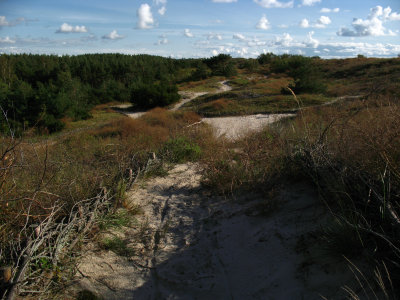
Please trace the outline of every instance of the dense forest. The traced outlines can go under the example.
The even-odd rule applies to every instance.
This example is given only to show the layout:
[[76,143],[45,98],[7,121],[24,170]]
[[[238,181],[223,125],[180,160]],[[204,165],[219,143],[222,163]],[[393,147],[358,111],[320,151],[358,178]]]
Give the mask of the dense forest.
[[145,55],[93,54],[74,56],[34,55],[25,54],[21,55],[4,55],[0,55],[0,102],[3,116],[0,126],[1,131],[7,131],[8,126],[4,117],[7,116],[9,123],[16,132],[33,127],[49,132],[57,131],[63,128],[63,120],[68,119],[76,120],[88,118],[90,109],[94,105],[115,101],[130,101],[138,108],[149,108],[159,106],[165,106],[179,99],[176,83],[183,80],[191,80],[204,78],[214,75],[230,76],[235,74],[235,67],[229,55],[220,55],[210,59],[176,59]]
[[[0,105],[9,122],[16,131],[32,127],[40,128],[50,132],[59,131],[63,126],[63,121],[67,118],[74,120],[89,118],[89,111],[93,105],[114,101],[129,101],[143,90],[154,90],[155,85],[160,87],[156,90],[166,89],[162,93],[164,97],[153,102],[153,106],[161,106],[169,104],[168,101],[177,101],[177,90],[174,86],[180,69],[187,68],[192,64],[191,60],[178,60],[146,55],[133,56],[114,54],[70,56],[25,55],[0,55]],[[4,117],[1,124],[2,131],[7,130]],[[138,99],[137,104],[140,105],[144,102]]]

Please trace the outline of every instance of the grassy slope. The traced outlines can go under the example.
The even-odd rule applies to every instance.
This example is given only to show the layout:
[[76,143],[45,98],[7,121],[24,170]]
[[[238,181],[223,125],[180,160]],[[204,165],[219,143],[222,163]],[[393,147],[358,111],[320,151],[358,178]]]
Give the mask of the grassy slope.
[[[217,116],[240,115],[263,113],[280,113],[293,112],[297,110],[298,106],[291,95],[281,95],[281,89],[286,87],[291,79],[283,75],[266,76],[255,73],[248,73],[242,72],[227,82],[232,86],[232,90],[228,92],[202,96],[197,99],[186,104],[183,109],[193,111],[203,116]],[[334,98],[321,95],[303,94],[298,96],[302,101],[304,106],[315,106],[332,100]]]

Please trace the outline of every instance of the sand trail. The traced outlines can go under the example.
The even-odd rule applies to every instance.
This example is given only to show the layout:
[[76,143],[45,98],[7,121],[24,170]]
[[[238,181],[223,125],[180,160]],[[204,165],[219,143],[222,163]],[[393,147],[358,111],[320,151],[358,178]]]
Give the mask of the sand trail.
[[333,299],[344,299],[344,294],[339,288],[353,279],[342,259],[327,258],[316,245],[316,234],[328,216],[312,188],[300,183],[289,187],[272,198],[249,194],[232,200],[210,194],[200,186],[200,173],[196,164],[182,164],[174,167],[166,177],[153,178],[128,193],[128,205],[141,207],[143,214],[137,217],[136,225],[125,229],[121,235],[133,253],[127,257],[121,257],[111,251],[101,250],[94,244],[89,247],[79,266],[74,291],[86,289],[106,299],[321,299],[320,295]]

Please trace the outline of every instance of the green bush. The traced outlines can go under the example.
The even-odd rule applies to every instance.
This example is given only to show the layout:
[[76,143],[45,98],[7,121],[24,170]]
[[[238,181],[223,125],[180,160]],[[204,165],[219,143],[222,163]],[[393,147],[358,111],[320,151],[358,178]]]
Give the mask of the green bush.
[[161,83],[153,84],[149,84],[141,83],[132,88],[131,94],[131,102],[135,105],[141,108],[150,108],[166,106],[175,102],[180,99],[177,86],[174,84]]
[[[319,70],[316,65],[312,58],[298,55],[284,55],[275,57],[271,61],[271,71],[275,73],[286,73],[293,78],[293,83],[288,86],[296,93],[321,93],[325,92],[326,88],[321,79],[322,77]],[[288,93],[287,89],[282,89],[282,94]]]
[[162,150],[163,155],[167,158],[168,161],[175,163],[181,163],[187,161],[192,161],[197,159],[201,156],[201,151],[200,147],[196,144],[190,141],[185,137],[177,137],[167,141],[164,146]]

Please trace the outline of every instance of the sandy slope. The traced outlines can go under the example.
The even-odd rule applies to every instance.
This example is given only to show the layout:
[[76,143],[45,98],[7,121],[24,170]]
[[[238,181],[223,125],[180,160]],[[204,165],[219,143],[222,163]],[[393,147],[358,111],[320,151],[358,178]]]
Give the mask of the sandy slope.
[[[353,277],[341,259],[329,258],[323,250],[317,246],[315,235],[327,218],[327,213],[311,188],[303,184],[294,184],[272,198],[249,194],[238,199],[228,200],[208,193],[200,187],[200,175],[195,164],[177,165],[165,178],[155,178],[129,192],[127,205],[139,205],[144,213],[138,217],[136,225],[118,234],[126,241],[134,253],[128,257],[120,257],[110,251],[100,250],[96,244],[90,245],[79,266],[75,285],[69,291],[71,296],[79,290],[87,289],[106,299],[321,299],[320,295],[333,299],[344,299],[340,286],[351,283]],[[260,215],[261,207],[265,207],[267,202],[275,204],[266,210],[267,214]]]
[[209,124],[216,129],[217,136],[225,135],[229,139],[235,139],[242,136],[247,134],[252,131],[260,130],[267,125],[278,121],[283,118],[294,116],[296,114],[257,114],[255,115],[235,116],[229,117],[225,117],[203,118],[203,122]]

